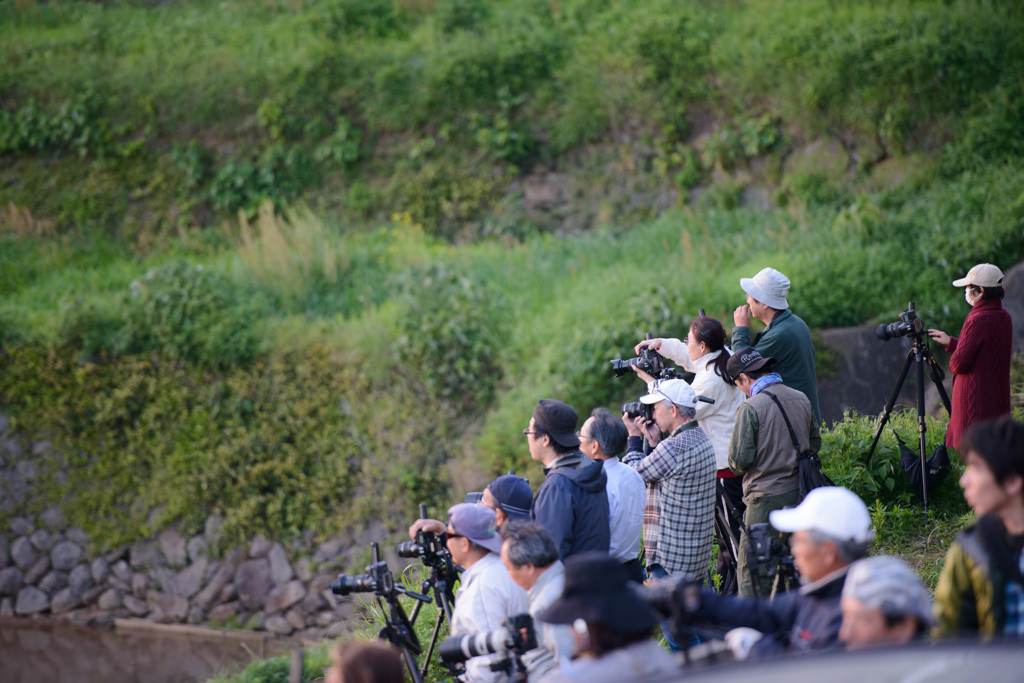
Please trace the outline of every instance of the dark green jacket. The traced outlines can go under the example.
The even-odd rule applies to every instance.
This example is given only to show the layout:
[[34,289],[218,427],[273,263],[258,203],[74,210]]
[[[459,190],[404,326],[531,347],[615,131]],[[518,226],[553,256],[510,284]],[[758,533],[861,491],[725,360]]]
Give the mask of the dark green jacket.
[[815,354],[808,326],[788,309],[779,312],[765,330],[755,336],[751,344],[749,327],[736,326],[732,333],[732,352],[736,353],[752,346],[764,357],[770,357],[776,360],[773,370],[781,375],[784,384],[805,394],[811,404],[815,425],[821,425],[821,419],[818,399],[814,361]]

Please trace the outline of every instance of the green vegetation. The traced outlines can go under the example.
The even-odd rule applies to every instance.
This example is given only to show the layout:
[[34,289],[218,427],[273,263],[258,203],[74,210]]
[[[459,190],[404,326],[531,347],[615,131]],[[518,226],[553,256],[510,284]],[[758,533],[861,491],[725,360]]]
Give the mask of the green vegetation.
[[[31,514],[55,502],[102,547],[114,547],[176,523],[195,531],[212,512],[224,516],[226,544],[260,533],[283,539],[310,528],[325,536],[381,518],[390,532],[404,527],[421,501],[436,509],[510,467],[540,482],[520,433],[538,397],[559,396],[581,412],[634,399],[640,384],[609,377],[607,360],[628,355],[642,335],[682,336],[699,307],[726,322],[742,297],[736,280],[770,264],[792,277],[792,307],[814,328],[893,320],[911,299],[928,325],[956,332],[967,310],[949,281],[979,261],[1010,267],[1024,258],[1024,18],[1014,3],[993,0],[709,3],[695,0],[616,1],[321,0],[317,2],[0,2],[0,406],[19,433],[50,441],[54,450],[6,459],[9,469],[32,457],[38,489],[9,514]],[[910,557],[928,579],[965,513],[952,477],[933,501],[933,527],[922,529],[921,508],[893,467],[895,442],[888,431],[870,471],[859,465],[873,429],[868,419],[851,416],[826,435],[828,471],[873,504],[880,549]],[[933,442],[944,432],[941,419],[928,432]],[[905,438],[915,428],[898,417]]]

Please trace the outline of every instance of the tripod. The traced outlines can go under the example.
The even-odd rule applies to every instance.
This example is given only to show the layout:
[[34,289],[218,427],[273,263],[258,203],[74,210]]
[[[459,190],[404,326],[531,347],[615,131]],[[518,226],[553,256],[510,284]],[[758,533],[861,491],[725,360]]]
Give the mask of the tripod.
[[[908,353],[901,375],[887,404],[865,461],[865,467],[869,464],[876,446],[906,379],[912,363],[916,363],[917,371],[917,400],[919,443],[919,452],[922,475],[926,472],[926,430],[924,388],[924,368],[927,363],[930,377],[939,393],[947,412],[951,413],[950,400],[942,383],[945,375],[929,351],[923,329],[916,329],[924,325],[919,325],[912,328],[913,344]],[[927,484],[922,476],[922,489],[926,526],[928,523],[928,499]],[[914,307],[911,302],[911,312]]]

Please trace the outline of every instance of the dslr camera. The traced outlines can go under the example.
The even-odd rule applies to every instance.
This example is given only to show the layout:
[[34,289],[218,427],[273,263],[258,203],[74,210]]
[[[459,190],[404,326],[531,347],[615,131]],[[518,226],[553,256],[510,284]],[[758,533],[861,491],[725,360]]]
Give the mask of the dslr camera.
[[340,574],[330,585],[330,589],[335,595],[345,596],[358,592],[372,592],[385,597],[394,593],[396,584],[393,575],[386,562],[379,559],[378,547],[375,542],[372,546],[372,559],[364,574],[358,575],[350,575]]
[[912,335],[915,339],[921,340],[924,330],[924,322],[916,314],[915,305],[912,301],[908,303],[908,308],[899,315],[898,321],[885,325],[879,325],[875,331],[876,337],[884,341],[897,337]]
[[751,560],[751,570],[756,585],[762,568],[767,568],[767,575],[773,578],[773,593],[793,589],[799,586],[799,575],[793,556],[789,553],[789,549],[783,542],[780,534],[772,529],[768,523],[751,524],[748,528],[749,551]]
[[615,377],[621,377],[631,373],[633,366],[657,379],[666,379],[678,377],[676,370],[668,366],[663,356],[654,349],[644,347],[638,357],[623,360],[619,359],[610,360]]
[[537,647],[537,640],[532,617],[527,612],[503,620],[503,627],[488,633],[450,636],[443,641],[438,650],[441,661],[453,671],[470,658],[491,654],[501,655],[501,659],[491,664],[492,671],[508,671],[514,662],[516,670],[524,670],[519,659],[524,653]]

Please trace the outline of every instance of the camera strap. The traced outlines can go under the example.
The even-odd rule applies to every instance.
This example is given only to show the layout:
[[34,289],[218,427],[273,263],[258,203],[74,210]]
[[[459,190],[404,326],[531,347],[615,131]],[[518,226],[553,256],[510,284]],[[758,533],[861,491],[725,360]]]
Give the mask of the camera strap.
[[801,446],[786,412],[783,407],[777,396],[766,389],[765,389],[760,392],[770,397],[778,407],[783,417],[792,440],[795,449],[798,455],[798,457],[803,456],[804,452]]

